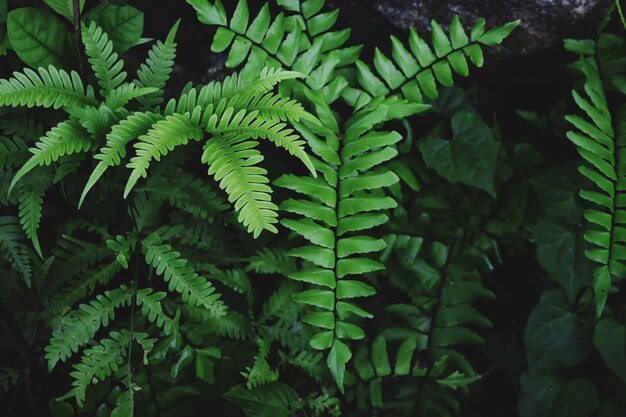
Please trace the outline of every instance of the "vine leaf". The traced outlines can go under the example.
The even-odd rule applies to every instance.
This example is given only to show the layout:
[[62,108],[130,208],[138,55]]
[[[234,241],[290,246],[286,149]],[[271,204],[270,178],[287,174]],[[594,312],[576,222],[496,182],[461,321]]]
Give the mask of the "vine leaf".
[[579,316],[571,309],[563,292],[558,289],[544,292],[539,303],[532,311],[529,317],[524,337],[526,346],[530,372],[534,374],[541,371],[547,371],[562,367],[568,367],[577,364],[590,354],[592,350],[592,328],[590,324],[583,325],[579,324]]
[[598,408],[599,403],[595,385],[590,381],[586,379],[565,380],[551,374],[540,376],[534,378],[524,373],[521,378],[521,391],[518,406],[518,410],[521,417],[588,417]]
[[496,141],[490,128],[481,120],[480,116],[474,113],[463,112],[455,115],[452,119],[451,124],[453,138],[450,141],[436,137],[429,137],[419,144],[419,148],[424,158],[426,165],[451,182],[456,183],[460,182],[484,190],[494,197],[496,193],[495,186],[495,179],[498,167],[498,153],[501,145]]
[[595,333],[593,339],[595,345],[607,366],[611,370],[623,381],[626,383],[626,332],[623,324],[613,319],[606,319],[599,322],[596,326]]

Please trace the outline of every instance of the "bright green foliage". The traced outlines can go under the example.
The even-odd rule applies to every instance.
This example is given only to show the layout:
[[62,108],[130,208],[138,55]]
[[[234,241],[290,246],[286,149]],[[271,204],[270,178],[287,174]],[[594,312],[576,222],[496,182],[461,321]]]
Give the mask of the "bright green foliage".
[[312,284],[317,287],[295,295],[297,301],[322,309],[305,317],[304,321],[323,330],[310,341],[315,349],[329,349],[328,367],[342,390],[345,366],[352,354],[349,348],[342,340],[358,340],[364,337],[363,329],[347,320],[351,317],[370,318],[371,314],[357,306],[351,299],[370,296],[376,293],[375,288],[353,276],[381,270],[383,265],[362,255],[383,250],[386,245],[384,241],[367,235],[367,230],[385,223],[389,219],[380,211],[396,207],[396,201],[383,194],[381,189],[395,184],[399,178],[392,172],[378,166],[398,154],[392,146],[402,138],[396,132],[370,131],[375,124],[393,118],[398,108],[407,115],[421,111],[422,107],[394,100],[380,102],[376,110],[362,109],[347,121],[345,135],[339,140],[339,131],[317,128],[320,135],[324,135],[326,140],[318,138],[313,131],[301,126],[315,144],[312,149],[321,159],[316,162],[316,168],[322,174],[315,179],[289,175],[279,178],[275,184],[292,190],[306,197],[283,201],[281,209],[304,218],[282,220],[282,224],[305,238],[311,244],[290,251],[290,255],[309,261],[311,266],[288,275],[292,279]]
[[599,70],[599,63],[594,56],[595,50],[582,50],[574,44],[570,44],[572,51],[584,54],[575,66],[583,73],[585,80],[583,91],[579,92],[574,89],[573,96],[578,107],[584,112],[584,116],[567,115],[566,120],[576,128],[568,132],[567,136],[578,148],[580,154],[586,163],[580,167],[579,171],[592,182],[592,188],[580,190],[580,196],[594,205],[585,211],[585,217],[590,226],[583,237],[592,246],[585,252],[591,260],[600,264],[594,271],[594,288],[596,303],[596,313],[598,317],[602,314],[611,286],[612,276],[622,277],[626,271],[622,261],[626,260],[626,232],[622,194],[626,190],[622,179],[626,173],[626,162],[622,161],[621,142],[624,133],[620,122],[621,112],[614,116],[609,109],[604,86]]
[[163,100],[163,90],[172,71],[176,54],[176,44],[174,41],[180,22],[179,20],[171,29],[164,43],[158,40],[148,53],[148,57],[145,63],[142,64],[137,72],[137,80],[133,82],[140,87],[149,87],[158,89],[157,91],[141,97],[138,97],[138,101],[145,107],[151,107],[160,104]]
[[22,190],[19,199],[19,212],[20,222],[23,228],[26,233],[27,237],[31,239],[34,248],[40,257],[43,257],[37,235],[37,230],[39,226],[41,219],[43,207],[43,190],[34,190]]
[[[54,414],[132,416],[198,415],[198,404],[238,416],[235,406],[248,416],[339,416],[343,414],[448,416],[461,413],[462,395],[480,376],[484,364],[466,358],[466,346],[484,346],[483,329],[492,325],[475,304],[494,295],[483,283],[498,259],[505,229],[526,228],[525,219],[497,206],[512,162],[496,131],[462,96],[461,111],[441,108],[459,101],[452,73],[468,76],[470,62],[482,66],[483,47],[501,44],[518,22],[486,31],[480,19],[468,35],[455,17],[447,33],[434,21],[431,46],[413,31],[406,46],[392,36],[392,59],[376,49],[369,64],[360,45],[349,46],[350,29],[338,28],[339,11],[327,9],[323,0],[278,0],[255,9],[244,0],[223,5],[221,1],[188,0],[201,22],[218,27],[210,49],[226,55],[226,67],[237,70],[222,80],[200,85],[188,84],[174,95],[166,87],[174,66],[180,20],[173,24],[165,41],[152,44],[145,62],[127,67],[122,56],[132,47],[151,40],[142,37],[143,14],[132,6],[103,3],[83,12],[78,34],[51,13],[34,8],[32,25],[23,17],[30,9],[13,9],[14,37],[23,29],[35,28],[15,50],[26,66],[0,82],[0,169],[0,204],[14,207],[16,215],[0,217],[0,249],[7,266],[1,266],[10,290],[0,294],[1,307],[24,305],[25,328],[52,337],[41,341],[50,372],[70,374],[70,391],[51,405]],[[432,110],[437,123],[434,130],[414,142],[410,124],[419,115]],[[51,9],[73,21],[73,2],[48,0]],[[557,303],[571,323],[582,315],[565,304]],[[85,54],[73,50],[80,34]],[[497,226],[491,225],[492,212],[502,213]],[[530,324],[543,326],[540,310]],[[49,37],[40,30],[47,24],[55,34]],[[276,186],[283,202],[273,202]],[[21,290],[22,278],[33,290]]]
[[118,54],[113,51],[113,45],[108,36],[93,20],[88,27],[84,26],[82,33],[82,38],[85,45],[85,50],[96,77],[101,88],[101,95],[106,97],[113,90],[119,87],[124,81],[126,77],[126,73],[122,71],[124,63],[118,59]]
[[[378,49],[375,50],[374,64],[375,72],[361,60],[356,63],[359,82],[366,94],[372,97],[377,97],[399,92],[408,100],[420,103],[427,99],[437,99],[439,86],[448,87],[453,85],[453,72],[464,77],[469,76],[468,58],[476,67],[481,67],[484,61],[482,47],[499,45],[519,24],[518,20],[485,32],[485,19],[478,19],[472,28],[469,38],[456,15],[451,21],[448,35],[436,21],[431,21],[432,37],[432,47],[412,29],[409,38],[409,51],[403,43],[395,37],[391,37],[392,45],[392,60]],[[369,101],[370,97],[359,96],[357,105]]]
[[91,142],[88,135],[82,127],[75,122],[71,121],[62,122],[52,129],[44,136],[40,139],[35,148],[31,148],[30,151],[33,155],[20,169],[14,176],[11,185],[11,189],[25,175],[34,168],[38,166],[46,166],[59,159],[63,156],[87,151],[91,146]]
[[95,104],[92,91],[88,88],[86,91],[78,74],[73,71],[69,74],[63,70],[50,65],[48,69],[41,67],[36,71],[27,68],[22,72],[15,72],[12,79],[0,80],[0,105],[19,106],[53,108],[58,109],[64,106],[70,107],[91,105]]

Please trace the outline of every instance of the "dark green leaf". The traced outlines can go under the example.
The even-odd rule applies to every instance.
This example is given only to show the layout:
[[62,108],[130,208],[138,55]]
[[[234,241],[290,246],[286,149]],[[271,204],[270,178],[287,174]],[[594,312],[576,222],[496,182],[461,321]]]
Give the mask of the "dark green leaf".
[[575,365],[584,359],[592,351],[592,324],[587,323],[572,310],[568,303],[564,293],[558,289],[544,292],[539,303],[532,311],[529,317],[524,339],[526,346],[530,372],[534,374],[543,371],[548,371],[553,369]]
[[20,59],[28,65],[34,68],[53,66],[66,69],[71,68],[72,56],[70,52],[74,50],[71,45],[70,34],[63,23],[53,14],[44,10],[36,8],[20,8],[9,12],[7,23],[8,37],[12,47]]
[[419,148],[428,167],[435,170],[441,176],[454,183],[460,182],[483,190],[495,196],[495,177],[498,166],[498,153],[501,146],[496,141],[490,129],[477,114],[465,112],[455,115],[452,120],[452,130],[453,138],[449,140],[434,137],[430,137],[420,143]]

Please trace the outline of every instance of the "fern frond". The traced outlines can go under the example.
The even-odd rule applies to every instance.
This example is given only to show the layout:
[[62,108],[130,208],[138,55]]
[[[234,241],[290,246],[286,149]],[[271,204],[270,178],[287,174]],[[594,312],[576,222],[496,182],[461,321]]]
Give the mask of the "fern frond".
[[253,81],[265,67],[284,67],[312,75],[306,81],[310,87],[320,90],[334,78],[334,68],[354,62],[360,51],[360,47],[341,48],[349,38],[350,30],[330,31],[338,19],[338,11],[321,12],[322,2],[316,2],[314,7],[306,7],[301,11],[298,3],[279,3],[284,7],[288,4],[297,6],[287,8],[289,16],[281,13],[272,21],[268,4],[264,5],[254,19],[250,20],[250,13],[247,0],[239,0],[233,15],[229,22],[226,11],[220,1],[210,4],[197,0],[187,0],[196,10],[201,23],[219,26],[210,49],[219,53],[228,51],[226,67],[235,68],[245,64],[241,70],[241,75]]
[[256,166],[263,158],[258,150],[254,149],[259,143],[247,139],[247,136],[239,136],[223,137],[216,134],[206,143],[202,157],[202,162],[209,165],[208,175],[214,175],[220,187],[227,192],[229,200],[239,212],[238,220],[257,238],[264,229],[276,234],[277,230],[274,225],[278,222],[277,206],[271,202],[270,194],[273,190],[268,186],[267,171],[260,167]]
[[134,387],[129,387],[124,391],[117,397],[116,406],[111,412],[111,417],[134,417]]
[[205,310],[198,308],[185,311],[185,316],[193,317],[197,324],[188,334],[192,340],[202,341],[205,336],[212,335],[217,335],[221,337],[237,340],[244,340],[249,337],[252,331],[249,319],[236,311],[229,311],[223,316],[219,317],[215,317]]
[[286,254],[283,250],[268,248],[266,247],[259,250],[250,258],[250,262],[246,267],[246,271],[254,271],[263,274],[278,274],[287,275],[296,270],[294,259]]
[[[369,230],[387,222],[388,218],[382,211],[398,206],[395,201],[384,194],[383,189],[396,184],[400,178],[382,165],[397,155],[394,145],[402,138],[395,132],[374,131],[373,127],[387,120],[404,117],[423,110],[422,106],[395,99],[387,102],[380,100],[377,106],[365,107],[353,115],[345,124],[345,132],[341,140],[337,119],[331,115],[326,116],[325,129],[307,125],[313,152],[322,159],[316,161],[316,168],[324,175],[314,178],[286,175],[275,181],[275,185],[294,191],[304,197],[283,201],[280,209],[303,218],[286,218],[280,222],[309,242],[307,246],[291,250],[289,254],[309,262],[311,266],[287,275],[291,279],[315,285],[314,289],[309,289],[294,296],[295,300],[318,309],[302,318],[304,322],[321,329],[311,340],[311,346],[320,350],[330,349],[327,359],[327,364],[338,386],[342,390],[346,364],[352,356],[351,350],[343,340],[358,340],[366,336],[360,327],[348,321],[350,317],[371,318],[371,314],[357,306],[351,299],[370,296],[376,293],[375,288],[355,277],[383,269],[383,264],[364,255],[381,251],[387,246],[384,240],[368,235]],[[321,93],[308,92],[309,98],[323,105]],[[324,133],[326,140],[317,137],[313,129]]]
[[69,374],[73,379],[72,383],[73,389],[63,397],[75,396],[78,405],[81,406],[85,400],[86,391],[88,386],[98,383],[118,370],[124,359],[129,344],[130,334],[124,330],[121,332],[113,331],[109,333],[109,338],[102,339],[99,343],[92,347],[85,350],[80,362],[74,365],[74,370]]
[[25,142],[21,140],[18,136],[14,136],[12,140],[4,136],[0,136],[0,169],[3,170],[18,166],[22,164],[27,160],[29,155],[28,148]]
[[261,338],[257,338],[258,353],[254,357],[252,367],[247,367],[240,374],[246,378],[246,386],[250,389],[258,387],[278,380],[279,374],[277,370],[272,370],[266,358],[269,356],[269,344]]
[[113,44],[109,39],[108,35],[93,21],[88,25],[82,25],[82,39],[85,46],[85,51],[101,89],[101,93],[103,97],[107,97],[111,91],[120,86],[126,78],[126,74],[123,70],[124,63],[113,50]]
[[0,130],[6,135],[10,137],[18,136],[27,141],[33,140],[42,136],[44,132],[42,123],[29,114],[20,114],[22,113],[15,114],[9,113],[11,117],[0,117]]
[[32,275],[32,268],[27,249],[22,241],[23,233],[18,219],[12,216],[0,216],[0,249],[5,257],[16,271],[21,274],[28,286],[30,286]]
[[297,290],[296,284],[292,281],[286,281],[275,291],[274,291],[262,307],[261,313],[257,319],[259,323],[265,323],[273,318],[280,318],[286,316],[288,312],[292,311],[295,304],[293,297]]
[[159,105],[163,100],[163,91],[172,71],[176,54],[176,47],[175,38],[180,23],[179,19],[170,30],[164,43],[158,40],[148,53],[148,58],[145,63],[141,64],[137,74],[137,79],[133,83],[141,87],[152,87],[157,89],[157,91],[138,98],[138,101],[145,107],[153,107]]
[[212,313],[215,317],[224,316],[226,309],[224,304],[220,299],[221,295],[215,292],[215,288],[203,277],[198,275],[192,268],[188,266],[188,261],[182,258],[179,252],[174,251],[171,246],[164,244],[159,244],[160,237],[152,235],[142,241],[142,245],[145,255],[145,259],[147,264],[155,268],[158,275],[162,275],[165,281],[169,283],[168,287],[170,291],[176,291],[180,293],[183,300],[193,306],[202,306]]
[[225,211],[228,207],[226,200],[213,189],[210,185],[188,173],[181,170],[169,170],[150,177],[146,186],[139,188],[138,191],[148,193],[152,196],[166,201],[171,205],[180,209],[196,217],[206,220],[212,220],[217,213]]
[[19,200],[19,208],[18,206],[20,222],[28,238],[31,239],[33,246],[38,255],[43,258],[37,234],[42,216],[44,189],[34,189],[29,187],[21,190],[18,198]]
[[[87,242],[70,236],[65,236],[57,241],[57,247],[53,248],[52,252],[55,257],[55,261],[53,273],[53,277],[59,277],[56,279],[63,279],[67,280],[77,276],[86,271],[92,266],[110,256],[112,252],[103,244]],[[57,287],[53,286],[50,291],[56,291]],[[52,280],[51,284],[56,284],[56,280]]]
[[156,88],[150,87],[139,87],[132,83],[125,82],[118,87],[110,91],[106,97],[104,104],[112,110],[116,110],[123,114],[127,115],[128,113],[125,108],[125,107],[131,100],[136,99],[138,100],[143,97],[156,92]]
[[90,136],[86,130],[76,122],[69,120],[60,123],[52,129],[37,142],[36,147],[30,148],[30,152],[33,154],[15,175],[12,181],[10,189],[12,189],[19,180],[30,171],[37,166],[46,166],[58,160],[63,156],[87,151],[91,146],[91,141]]
[[52,108],[56,109],[66,106],[70,107],[93,106],[98,105],[89,86],[86,91],[79,75],[73,71],[69,74],[63,70],[57,69],[50,65],[48,69],[39,68],[37,72],[27,68],[20,72],[14,72],[12,79],[0,79],[0,105],[15,107],[19,106]]
[[154,323],[164,331],[165,335],[170,335],[176,328],[176,322],[165,314],[162,307],[161,302],[166,296],[166,293],[162,292],[155,292],[150,288],[146,288],[141,290],[137,291],[136,296],[137,305],[141,307],[141,312],[150,322]]
[[66,313],[75,303],[87,296],[92,294],[97,285],[105,285],[121,270],[121,265],[116,260],[103,266],[88,270],[80,275],[82,276],[73,280],[58,291],[53,294],[45,313],[46,316],[56,318],[61,315]]
[[[192,88],[185,92],[177,99],[169,100],[163,112],[164,115],[171,115],[175,113],[181,113],[192,112],[198,107],[206,110],[211,105],[216,108],[223,105],[222,111],[229,107],[233,107],[236,111],[244,109],[254,96],[261,96],[271,91],[276,85],[282,81],[303,77],[301,73],[274,68],[265,68],[260,72],[259,76],[251,80],[243,78],[237,73],[228,76],[222,81],[213,81],[199,88]],[[304,113],[301,117],[312,117]]]
[[109,167],[121,164],[121,159],[125,157],[126,153],[126,147],[129,142],[146,133],[157,121],[162,120],[161,116],[157,114],[149,112],[137,112],[132,114],[118,124],[112,127],[111,131],[107,136],[106,144],[94,158],[100,161],[90,176],[81,195],[79,203],[80,208],[87,194],[99,180]]
[[203,139],[203,133],[201,128],[195,123],[191,119],[189,114],[175,114],[155,123],[146,134],[138,137],[138,141],[133,145],[136,149],[136,156],[132,157],[127,167],[132,169],[124,191],[124,197],[126,198],[140,177],[145,178],[151,161],[154,159],[158,161],[175,147],[181,145],[188,143],[189,139],[198,140]]
[[4,206],[13,205],[17,205],[17,193],[14,192],[10,193],[9,192],[10,183],[13,177],[13,170],[6,170],[4,171],[0,171],[0,207]]
[[81,304],[77,310],[73,310],[61,319],[60,328],[54,331],[49,343],[45,348],[49,371],[53,369],[59,361],[65,361],[93,338],[99,329],[108,325],[109,321],[115,319],[115,310],[130,303],[133,293],[124,285],[114,290],[106,291],[103,295],[99,295],[88,304]]
[[[258,111],[259,116],[263,119],[274,122],[284,121],[298,122],[304,119],[314,123],[320,124],[320,122],[312,115],[306,111],[298,101],[285,97],[271,93],[261,94],[256,93],[249,96],[249,98],[242,103],[238,104],[238,108],[245,109],[249,111]],[[247,96],[241,96],[244,98]]]
[[216,115],[212,115],[209,119],[205,130],[213,135],[226,136],[239,135],[247,138],[254,139],[260,138],[269,140],[277,146],[285,149],[292,155],[300,159],[315,177],[316,172],[304,147],[305,142],[291,129],[287,129],[285,123],[276,123],[270,120],[264,120],[258,117],[258,111],[253,111],[241,110],[236,113],[234,108],[229,108],[224,111],[220,118]]
[[[374,67],[377,74],[363,61],[357,61],[357,71],[359,83],[370,97],[378,97],[401,91],[403,97],[413,102],[423,103],[425,98],[434,99],[438,97],[439,84],[449,88],[453,83],[453,72],[465,77],[470,73],[467,58],[479,68],[483,63],[483,54],[481,46],[494,46],[499,44],[520,24],[519,20],[508,23],[485,32],[485,20],[479,18],[471,30],[471,37],[467,36],[457,15],[450,24],[450,35],[446,34],[442,27],[435,21],[431,21],[432,35],[432,49],[424,39],[419,36],[415,30],[411,29],[409,40],[410,52],[401,41],[394,36],[391,37],[392,47],[392,60],[377,48],[374,57]],[[361,96],[358,103],[350,103],[359,107],[369,100]]]
[[281,360],[286,363],[302,370],[311,378],[319,383],[322,383],[325,375],[324,369],[321,363],[324,355],[318,352],[301,351],[296,354],[294,353],[288,355],[281,353]]
[[574,100],[585,116],[568,115],[565,119],[576,128],[567,132],[567,137],[577,146],[579,153],[585,162],[578,170],[591,181],[592,188],[580,190],[580,197],[593,204],[593,208],[585,209],[584,215],[590,227],[584,234],[585,239],[592,247],[586,251],[587,257],[600,265],[594,271],[594,288],[596,303],[596,313],[598,317],[602,314],[611,286],[612,276],[623,276],[626,271],[623,262],[626,258],[626,246],[624,236],[626,229],[622,218],[626,213],[621,206],[621,196],[626,190],[622,182],[624,171],[620,144],[626,132],[623,123],[619,123],[625,116],[622,108],[616,116],[611,115],[605,93],[604,86],[599,74],[598,65],[594,56],[583,56],[577,63],[586,78],[582,92],[573,91]]

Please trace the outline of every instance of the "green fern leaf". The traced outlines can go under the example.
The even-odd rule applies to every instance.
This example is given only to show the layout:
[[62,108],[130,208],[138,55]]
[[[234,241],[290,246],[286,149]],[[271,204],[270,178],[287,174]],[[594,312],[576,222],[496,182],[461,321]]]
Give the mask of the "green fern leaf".
[[15,175],[12,181],[10,189],[12,189],[19,180],[30,171],[37,166],[46,166],[58,160],[63,156],[87,151],[91,146],[91,142],[90,135],[76,122],[69,120],[60,123],[39,140],[34,148],[30,148],[30,151],[33,155],[21,168]]
[[120,264],[116,260],[103,266],[91,269],[81,274],[81,276],[71,281],[60,290],[55,292],[52,297],[46,310],[46,316],[56,318],[64,314],[77,302],[87,296],[92,294],[97,285],[105,285],[118,273],[121,268]]
[[145,255],[146,263],[154,267],[158,275],[162,275],[165,281],[168,282],[170,291],[176,291],[180,293],[183,300],[193,306],[201,306],[205,308],[217,317],[221,316],[225,314],[225,307],[223,303],[220,299],[221,295],[215,292],[215,288],[203,277],[198,275],[188,264],[187,260],[182,258],[179,252],[173,251],[171,246],[158,243],[160,239],[157,235],[152,235],[142,241],[142,245]]
[[[304,218],[285,218],[280,223],[308,241],[308,245],[289,251],[290,255],[308,261],[311,266],[287,275],[291,279],[315,285],[314,289],[295,294],[294,299],[312,307],[316,310],[303,317],[304,322],[322,330],[310,339],[311,347],[321,350],[331,349],[326,360],[333,377],[342,391],[346,364],[352,356],[351,348],[342,340],[358,340],[366,336],[360,327],[348,321],[350,317],[370,318],[371,314],[357,306],[351,299],[372,296],[376,291],[372,286],[355,278],[360,275],[384,269],[384,265],[363,255],[382,251],[387,244],[381,239],[367,235],[369,229],[385,223],[389,218],[381,211],[397,206],[396,202],[383,194],[383,189],[397,183],[399,178],[381,165],[398,154],[394,146],[402,137],[397,133],[374,131],[373,127],[385,121],[400,118],[423,111],[424,106],[397,99],[378,99],[353,115],[345,124],[345,132],[341,140],[336,116],[329,113],[323,117],[324,127],[303,123],[302,130],[312,144],[312,150],[322,159],[315,162],[315,166],[322,175],[316,178],[303,178],[293,175],[286,175],[275,181],[275,185],[300,193],[304,198],[290,199],[281,204],[281,210]],[[307,92],[308,97],[323,111],[325,103],[320,92]],[[317,132],[323,134],[327,140],[319,138]]]
[[235,208],[239,213],[239,220],[256,239],[264,229],[276,234],[277,230],[274,225],[278,222],[277,206],[271,202],[270,194],[273,190],[268,186],[267,171],[260,167],[256,166],[263,158],[258,150],[254,149],[259,143],[247,139],[247,135],[236,135],[229,137],[214,135],[205,146],[201,161],[209,165],[208,175],[214,175],[220,187],[227,192],[229,201],[234,204]]
[[155,159],[158,161],[176,146],[183,145],[187,143],[189,139],[199,140],[203,138],[203,132],[190,118],[189,114],[174,114],[154,124],[150,130],[144,135],[138,137],[138,141],[133,145],[137,149],[136,156],[132,158],[127,166],[132,169],[124,191],[124,196],[126,198],[140,177],[146,178],[148,168],[151,160]]
[[113,51],[113,45],[108,36],[93,20],[89,26],[82,26],[82,37],[86,54],[101,88],[101,93],[103,97],[107,97],[111,91],[120,86],[124,81],[127,73],[123,71],[124,62],[118,58],[118,54]]
[[44,190],[38,189],[24,189],[20,191],[19,200],[19,212],[20,222],[28,238],[30,238],[34,248],[38,255],[43,258],[37,234],[42,216]]
[[90,87],[85,90],[79,75],[75,72],[68,73],[49,65],[48,69],[39,68],[37,72],[27,68],[22,72],[13,72],[13,78],[0,80],[0,105],[15,107],[19,106],[52,108],[57,109],[64,106],[73,107],[85,106],[89,105],[93,106],[97,105]]
[[28,286],[31,286],[32,270],[31,262],[26,247],[22,241],[23,235],[18,219],[12,216],[0,216],[0,249],[5,257],[17,272],[21,274]]
[[149,87],[156,88],[157,91],[138,98],[138,101],[145,107],[153,107],[159,105],[163,100],[163,90],[171,74],[176,54],[176,48],[175,37],[181,20],[178,20],[171,29],[164,43],[157,41],[150,51],[146,62],[142,63],[137,73],[137,79],[133,82],[140,87]]
[[271,121],[258,118],[258,111],[251,111],[241,110],[235,114],[234,109],[228,108],[224,112],[220,119],[215,115],[211,116],[206,127],[207,132],[220,136],[230,136],[234,135],[243,136],[252,139],[260,138],[269,140],[277,146],[284,148],[292,155],[300,159],[315,177],[316,172],[304,148],[304,141],[299,139],[299,135],[295,134],[292,129],[286,129],[286,123],[276,123]]
[[155,292],[150,288],[139,290],[136,294],[137,305],[141,306],[142,314],[151,322],[157,324],[158,327],[162,328],[165,335],[169,336],[176,330],[176,322],[165,314],[162,307],[161,302],[166,296],[166,293],[162,292]]
[[[626,271],[622,263],[626,256],[626,247],[623,243],[626,229],[620,219],[624,214],[619,202],[620,194],[625,191],[620,179],[623,171],[618,144],[625,133],[621,124],[617,125],[619,130],[614,130],[614,117],[610,112],[595,57],[584,56],[577,62],[585,77],[585,83],[582,92],[573,91],[574,100],[580,109],[585,113],[585,117],[571,115],[566,118],[576,129],[567,132],[567,136],[576,146],[585,163],[578,170],[591,181],[592,188],[580,190],[580,196],[594,205],[583,214],[590,225],[584,236],[592,247],[585,252],[588,258],[599,264],[594,273],[594,289],[596,301],[596,313],[598,317],[602,314],[612,282],[612,276],[622,276]],[[618,121],[623,116],[621,112],[616,116]]]
[[59,361],[65,361],[82,346],[89,342],[101,327],[107,327],[110,320],[115,319],[115,310],[130,303],[133,294],[125,285],[114,290],[106,291],[103,295],[99,295],[88,304],[81,304],[78,310],[73,310],[61,319],[61,327],[53,332],[49,344],[45,348],[49,371],[54,368]]
[[15,136],[11,139],[0,135],[0,169],[4,170],[21,165],[27,160],[29,155],[26,143],[17,136]]
[[154,175],[150,177],[146,186],[139,188],[138,191],[146,193],[163,201],[167,201],[171,205],[189,213],[193,216],[206,220],[212,220],[216,214],[225,211],[228,207],[226,200],[217,193],[215,189],[205,182],[184,171],[178,169],[174,170],[160,171],[160,175]]
[[126,154],[126,146],[129,142],[146,133],[157,121],[162,120],[161,116],[157,114],[149,112],[137,112],[132,114],[118,124],[112,127],[111,131],[107,136],[107,141],[105,145],[94,158],[100,161],[90,176],[80,197],[79,208],[84,201],[85,197],[109,167],[119,165]]
[[[454,16],[450,25],[450,35],[446,34],[442,27],[435,21],[431,21],[432,37],[432,47],[411,28],[409,39],[410,52],[395,36],[391,36],[392,50],[392,59],[377,48],[374,57],[374,72],[364,61],[357,61],[357,71],[359,83],[369,97],[377,97],[399,92],[408,100],[418,103],[423,103],[425,98],[434,99],[438,98],[439,85],[446,87],[453,85],[453,72],[464,77],[469,74],[468,60],[478,67],[483,65],[483,53],[480,45],[491,46],[499,44],[518,26],[519,19],[484,33],[484,19],[479,19],[471,30],[471,39],[467,36],[458,17]],[[358,95],[358,101],[350,100],[352,105],[360,107],[371,99]]]
[[86,391],[89,386],[103,380],[119,369],[125,356],[129,344],[130,336],[127,331],[118,332],[113,331],[109,334],[109,338],[102,339],[97,345],[85,350],[80,362],[74,365],[74,370],[69,374],[73,379],[72,383],[73,389],[63,397],[75,396],[78,405],[81,406],[85,400]]

